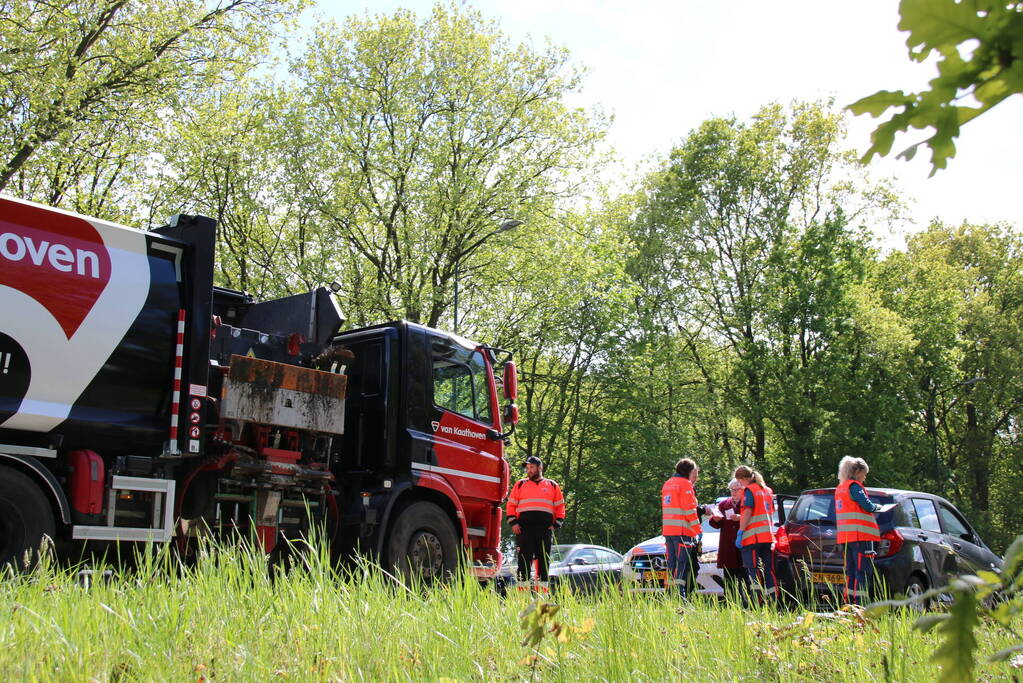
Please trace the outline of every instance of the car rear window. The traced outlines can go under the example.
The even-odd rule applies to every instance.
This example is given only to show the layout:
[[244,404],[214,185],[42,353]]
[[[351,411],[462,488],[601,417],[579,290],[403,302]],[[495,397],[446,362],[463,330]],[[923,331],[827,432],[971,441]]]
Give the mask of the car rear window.
[[[835,526],[835,504],[833,492],[801,494],[787,520],[797,523],[814,524],[821,526]],[[884,531],[893,527],[896,507],[877,516],[879,527]],[[874,503],[883,505],[893,502],[893,496],[887,495],[868,493],[868,498]]]

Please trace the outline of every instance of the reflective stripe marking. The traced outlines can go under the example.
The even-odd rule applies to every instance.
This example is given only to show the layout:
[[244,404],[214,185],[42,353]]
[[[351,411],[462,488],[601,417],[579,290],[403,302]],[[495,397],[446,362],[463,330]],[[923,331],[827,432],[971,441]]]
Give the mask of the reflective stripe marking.
[[521,504],[531,503],[535,503],[554,506],[549,500],[540,498],[533,498],[531,499],[520,499],[518,502]]
[[843,512],[837,514],[837,520],[841,522],[847,520],[857,520],[871,522],[875,521],[875,518],[873,514],[858,512]]
[[696,515],[696,509],[668,508],[667,507],[662,510],[665,515],[671,514],[680,515]]
[[411,466],[413,470],[418,470],[451,475],[499,484],[501,480],[497,477],[459,470],[413,462]]
[[699,520],[692,517],[688,518],[677,516],[662,515],[662,521],[664,524],[690,526],[699,526]]
[[880,539],[880,534],[878,529],[872,527],[856,524],[844,524],[838,528],[838,534],[849,533],[863,533]]

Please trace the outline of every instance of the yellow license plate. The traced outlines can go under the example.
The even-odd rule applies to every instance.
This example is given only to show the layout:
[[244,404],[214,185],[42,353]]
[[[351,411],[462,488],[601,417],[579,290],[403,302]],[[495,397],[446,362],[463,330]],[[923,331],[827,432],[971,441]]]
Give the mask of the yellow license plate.
[[651,570],[649,571],[645,571],[642,576],[642,581],[645,583],[655,583],[662,586],[666,577],[666,570]]
[[812,580],[817,583],[845,584],[845,578],[844,574],[814,572],[812,575]]

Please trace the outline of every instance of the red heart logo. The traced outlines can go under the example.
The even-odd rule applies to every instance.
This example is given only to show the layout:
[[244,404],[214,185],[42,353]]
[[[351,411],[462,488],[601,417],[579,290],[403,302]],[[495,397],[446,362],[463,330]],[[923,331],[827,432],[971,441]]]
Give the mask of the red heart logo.
[[0,284],[19,290],[42,304],[55,317],[69,340],[87,316],[110,280],[111,266],[108,252],[96,228],[85,219],[34,206],[0,198]]

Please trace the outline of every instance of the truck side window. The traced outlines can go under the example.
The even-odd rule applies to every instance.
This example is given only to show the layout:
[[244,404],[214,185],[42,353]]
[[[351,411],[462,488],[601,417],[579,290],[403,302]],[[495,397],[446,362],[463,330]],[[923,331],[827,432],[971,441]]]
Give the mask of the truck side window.
[[476,404],[476,418],[480,421],[487,424],[491,424],[492,420],[489,387],[487,375],[487,366],[481,353],[478,351],[473,353],[470,359],[470,364],[473,376],[473,383],[475,388]]
[[434,360],[434,403],[438,406],[471,418],[476,419],[474,390],[472,372],[468,366],[453,361],[438,358]]
[[470,353],[463,349],[453,349],[439,352],[435,350],[433,360],[433,384],[434,404],[440,407],[486,424],[493,423],[486,363],[481,353],[477,352]]

